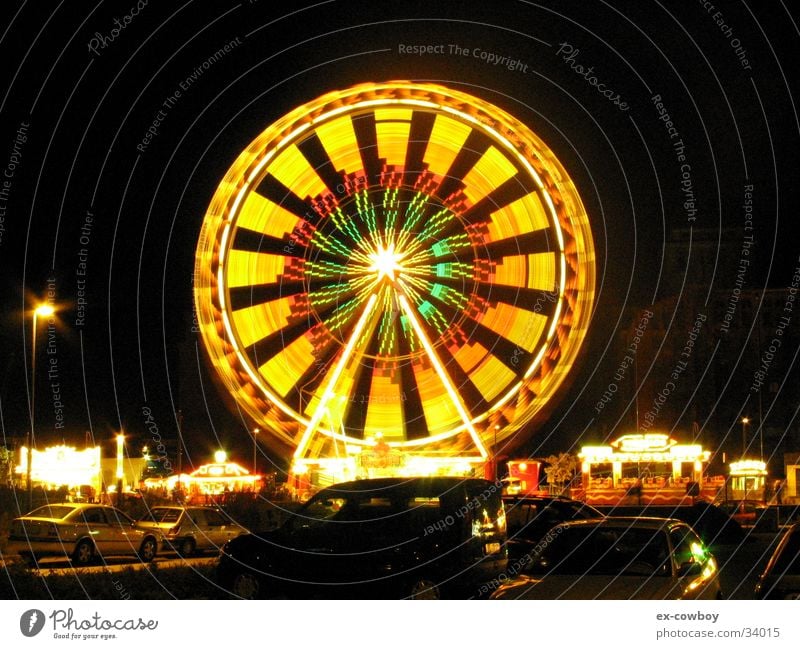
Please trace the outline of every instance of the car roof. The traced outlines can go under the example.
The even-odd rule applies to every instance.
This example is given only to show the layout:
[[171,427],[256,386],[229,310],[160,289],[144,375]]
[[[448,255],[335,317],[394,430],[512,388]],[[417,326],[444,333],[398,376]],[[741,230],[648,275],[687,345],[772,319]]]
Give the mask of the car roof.
[[46,503],[39,506],[34,509],[39,509],[43,507],[64,507],[62,506],[72,507],[78,509],[83,509],[92,507],[111,508],[115,508],[111,506],[95,503],[66,502],[59,503]]
[[588,504],[581,501],[562,496],[542,496],[532,495],[510,494],[504,494],[502,497],[504,501],[512,501],[521,503],[530,502],[549,502],[572,503],[589,506]]
[[598,519],[583,519],[561,523],[559,527],[584,527],[588,526],[607,527],[620,527],[659,530],[665,528],[679,525],[688,528],[688,524],[681,520],[669,518],[612,516]]
[[50,519],[54,517],[38,515],[32,516],[34,512],[45,507],[51,508],[62,507],[69,507],[75,510],[79,510],[96,507],[107,509],[117,509],[110,506],[92,503],[61,502],[63,503],[47,503],[39,506],[27,513],[16,518],[35,518]]

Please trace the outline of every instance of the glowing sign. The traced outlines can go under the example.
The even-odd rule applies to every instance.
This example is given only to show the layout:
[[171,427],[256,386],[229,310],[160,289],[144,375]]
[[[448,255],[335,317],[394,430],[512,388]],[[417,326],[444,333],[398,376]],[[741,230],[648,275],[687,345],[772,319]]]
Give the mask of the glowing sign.
[[710,453],[697,444],[679,444],[667,435],[661,434],[648,433],[623,435],[608,446],[587,446],[583,447],[579,456],[584,463],[595,464],[615,462],[693,462],[699,471],[702,463],[708,461]]
[[730,463],[730,476],[766,476],[767,472],[766,463],[762,461],[754,460],[743,460]]
[[645,434],[625,434],[610,444],[615,447],[621,452],[662,452],[667,451],[670,447],[675,445],[676,441],[665,434],[653,433]]

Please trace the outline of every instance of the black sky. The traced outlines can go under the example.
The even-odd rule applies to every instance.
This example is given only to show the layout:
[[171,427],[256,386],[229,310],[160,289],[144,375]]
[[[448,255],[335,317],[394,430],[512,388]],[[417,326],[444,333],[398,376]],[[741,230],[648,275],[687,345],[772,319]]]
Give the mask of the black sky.
[[[627,312],[666,296],[677,281],[666,269],[682,269],[690,281],[698,263],[711,270],[708,290],[730,289],[737,274],[719,251],[741,241],[743,187],[753,184],[755,249],[746,288],[787,287],[798,260],[793,225],[798,205],[797,24],[784,3],[703,2],[410,2],[334,1],[317,3],[227,2],[148,3],[132,16],[133,0],[86,5],[45,3],[3,4],[0,99],[0,174],[14,167],[0,207],[2,290],[0,412],[5,437],[23,436],[29,425],[30,321],[24,314],[53,277],[60,313],[54,341],[67,438],[80,443],[86,429],[103,441],[121,427],[147,442],[143,408],[150,408],[164,437],[174,436],[177,409],[183,410],[191,458],[201,460],[216,446],[249,449],[245,421],[224,405],[192,328],[191,287],[194,251],[203,216],[216,186],[237,154],[267,125],[296,106],[326,92],[363,82],[400,79],[436,81],[478,95],[522,119],[552,147],[575,180],[592,220],[598,259],[598,293],[593,328],[572,380],[542,437],[554,433],[550,447],[571,442],[592,423],[586,408],[609,378],[595,373]],[[40,369],[50,358],[38,355],[37,430],[42,439],[59,439],[51,382]],[[677,231],[691,228],[720,243],[711,251],[665,245]],[[452,45],[520,60],[528,71],[511,71],[476,57],[450,54]],[[575,66],[588,69],[628,105],[623,111],[591,85]],[[399,45],[444,45],[445,54],[403,55]],[[653,97],[659,95],[678,135],[674,138],[660,119]],[[204,71],[201,64],[228,43],[231,51]],[[684,207],[687,196],[683,164],[688,165],[694,206]],[[86,307],[82,323],[76,307],[84,278]],[[138,150],[154,121],[159,121],[156,134]],[[187,87],[169,108],[164,104],[183,84]],[[679,160],[675,142],[683,141],[685,160]],[[116,17],[122,24],[131,20],[112,38]]]

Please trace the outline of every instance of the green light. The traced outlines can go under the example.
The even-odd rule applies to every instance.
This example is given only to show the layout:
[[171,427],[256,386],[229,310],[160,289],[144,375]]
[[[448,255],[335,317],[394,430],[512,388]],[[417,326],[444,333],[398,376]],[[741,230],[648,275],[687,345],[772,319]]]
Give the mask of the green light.
[[702,544],[696,542],[692,542],[690,547],[693,557],[699,562],[704,562],[707,557],[707,551]]

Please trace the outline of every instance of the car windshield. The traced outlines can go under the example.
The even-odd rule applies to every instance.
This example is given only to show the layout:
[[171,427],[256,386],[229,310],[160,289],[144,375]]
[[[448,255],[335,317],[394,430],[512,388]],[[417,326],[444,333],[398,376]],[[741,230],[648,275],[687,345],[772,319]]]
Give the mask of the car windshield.
[[67,505],[45,505],[34,510],[26,516],[32,517],[64,519],[77,508]]
[[150,510],[141,520],[159,523],[172,523],[177,522],[181,512],[181,510],[172,508],[161,508],[157,507]]
[[305,507],[297,512],[291,524],[305,527],[326,524],[330,522],[336,523],[371,522],[384,525],[399,525],[407,517],[412,517],[418,522],[426,517],[439,518],[440,498],[436,495],[424,493],[412,493],[406,489],[383,490],[379,493],[349,493],[337,491],[322,492],[309,501]]
[[583,526],[577,527],[554,528],[542,541],[543,549],[535,556],[527,567],[526,572],[538,575],[643,575],[666,574],[662,568],[670,554],[666,535],[663,531],[631,527]]

